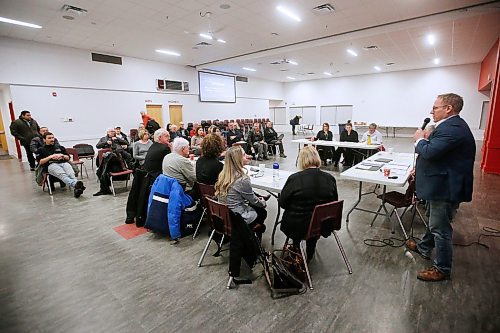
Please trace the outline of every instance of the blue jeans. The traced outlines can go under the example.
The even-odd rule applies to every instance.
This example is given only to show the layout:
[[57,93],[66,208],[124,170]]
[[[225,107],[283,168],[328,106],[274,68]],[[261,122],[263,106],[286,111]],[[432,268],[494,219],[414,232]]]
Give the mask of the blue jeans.
[[69,163],[65,162],[66,163],[53,163],[49,164],[48,169],[48,173],[51,175],[56,177],[62,181],[69,186],[70,186],[74,187],[77,181],[74,171],[72,167]]
[[428,205],[429,227],[421,241],[417,245],[419,251],[424,255],[430,257],[434,248],[436,248],[436,257],[434,261],[434,266],[441,272],[447,275],[451,275],[452,261],[452,237],[453,229],[451,224],[459,204],[441,201],[428,201]]

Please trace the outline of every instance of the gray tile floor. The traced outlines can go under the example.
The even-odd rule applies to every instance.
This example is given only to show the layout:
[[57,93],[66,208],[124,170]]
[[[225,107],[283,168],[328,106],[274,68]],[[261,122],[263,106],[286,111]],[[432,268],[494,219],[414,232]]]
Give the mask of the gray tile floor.
[[[321,239],[318,245],[318,252],[310,267],[316,288],[306,294],[273,301],[258,266],[252,274],[256,279],[253,284],[226,291],[228,253],[218,258],[207,256],[201,269],[195,266],[207,240],[206,228],[196,240],[183,239],[178,246],[171,246],[168,241],[148,233],[130,240],[123,240],[112,228],[124,222],[127,193],[122,191],[117,197],[91,197],[97,188],[94,176],[85,182],[88,189],[80,199],[74,199],[69,191],[57,189],[51,197],[35,184],[27,167],[16,160],[0,160],[0,332],[172,332],[215,331],[265,332],[500,332],[500,244],[497,238],[481,238],[490,246],[489,250],[479,246],[455,247],[453,280],[435,284],[422,283],[416,279],[416,273],[429,263],[418,257],[414,263],[404,256],[402,248],[375,248],[364,245],[363,239],[391,237],[390,226],[380,218],[370,227],[371,215],[360,212],[353,213],[349,226],[342,229],[339,234],[355,273],[349,276],[333,238]],[[456,218],[454,242],[467,243],[477,240],[483,226],[499,228],[500,176],[481,174],[477,162],[474,202],[462,205]],[[339,180],[339,171],[328,165],[327,170],[337,177],[340,196],[345,200],[345,211],[351,206],[357,196],[357,182]],[[283,169],[294,170],[297,147],[288,142],[285,147],[288,159],[277,158]],[[412,151],[411,139],[388,138],[385,145],[400,151]],[[272,225],[276,211],[276,201],[271,199],[267,224]],[[375,198],[365,197],[364,206],[374,208],[377,204]],[[264,247],[270,248],[270,230],[264,236]],[[284,237],[278,232],[276,248],[282,244]],[[423,232],[422,226],[416,225],[416,236]]]

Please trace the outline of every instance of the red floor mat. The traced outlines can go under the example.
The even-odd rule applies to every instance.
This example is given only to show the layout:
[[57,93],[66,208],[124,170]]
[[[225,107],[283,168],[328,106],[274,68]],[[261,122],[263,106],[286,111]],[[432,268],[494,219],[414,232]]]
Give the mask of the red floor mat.
[[127,240],[134,238],[143,234],[147,232],[147,230],[146,229],[142,227],[138,228],[133,224],[124,224],[113,228],[117,233]]

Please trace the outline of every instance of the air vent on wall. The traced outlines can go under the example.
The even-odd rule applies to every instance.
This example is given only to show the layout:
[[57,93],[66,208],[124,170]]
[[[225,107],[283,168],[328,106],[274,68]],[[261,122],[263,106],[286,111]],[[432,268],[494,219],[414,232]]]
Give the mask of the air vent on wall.
[[82,8],[66,4],[64,4],[61,9],[61,11],[82,16],[87,14],[88,12],[87,10]]
[[335,10],[335,9],[332,4],[328,3],[326,3],[315,7],[312,9],[315,14],[321,15],[332,14]]
[[248,82],[248,77],[238,76],[236,76],[236,81],[243,82]]
[[120,57],[102,54],[95,53],[91,53],[92,57],[92,61],[99,62],[115,64],[122,65],[122,58]]
[[160,79],[156,79],[156,84],[157,90],[162,90],[183,91],[189,91],[189,83],[187,82],[176,81]]

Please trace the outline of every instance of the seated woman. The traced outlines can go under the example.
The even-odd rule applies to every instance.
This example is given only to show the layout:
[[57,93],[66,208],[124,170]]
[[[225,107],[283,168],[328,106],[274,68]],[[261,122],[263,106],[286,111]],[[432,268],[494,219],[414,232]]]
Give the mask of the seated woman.
[[[320,140],[325,141],[332,141],[333,139],[333,134],[329,129],[329,124],[325,122],[323,125],[323,129],[317,133],[316,137],[311,138],[312,141]],[[317,146],[317,149],[321,160],[326,166],[327,162],[328,157],[329,158],[333,158],[333,154],[335,153],[335,149],[334,147],[324,146]]]
[[220,201],[226,203],[231,211],[236,214],[240,215],[243,220],[256,232],[260,239],[265,229],[264,222],[267,216],[266,203],[264,198],[256,196],[252,188],[250,179],[243,166],[246,162],[245,153],[241,147],[232,147],[227,150],[224,166],[215,185],[216,195]]
[[[344,165],[350,167],[352,166],[354,161],[355,153],[353,149],[347,148],[338,148],[335,155],[334,160],[334,166],[337,167],[340,160],[342,153],[344,156]],[[340,137],[340,142],[359,142],[358,137],[358,133],[352,128],[352,124],[348,122],[345,126],[345,130],[341,132]]]
[[[284,210],[280,228],[286,236],[293,240],[294,246],[298,248],[301,240],[304,238],[308,230],[314,206],[338,200],[338,195],[335,178],[331,174],[324,172],[319,169],[321,162],[320,157],[317,151],[314,147],[308,146],[300,151],[298,159],[298,166],[301,171],[295,173],[290,176],[282,190],[279,200],[279,204]],[[311,260],[314,254],[318,238],[306,240],[306,246],[307,260]]]
[[137,167],[142,168],[145,160],[145,158],[149,149],[153,144],[153,143],[149,138],[149,132],[145,130],[140,130],[138,133],[139,140],[133,143],[133,156],[134,160],[138,163]]
[[192,137],[191,138],[191,148],[196,156],[201,154],[201,144],[205,135],[204,131],[202,127],[199,127],[196,132],[196,134]]
[[203,140],[201,144],[201,152],[202,156],[197,160],[196,165],[196,176],[197,182],[209,185],[214,185],[216,182],[220,173],[223,169],[223,164],[218,159],[223,151],[223,141],[218,135],[210,133]]

